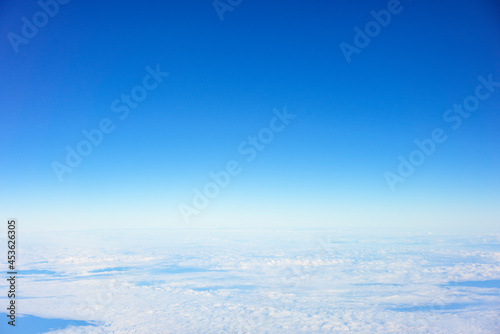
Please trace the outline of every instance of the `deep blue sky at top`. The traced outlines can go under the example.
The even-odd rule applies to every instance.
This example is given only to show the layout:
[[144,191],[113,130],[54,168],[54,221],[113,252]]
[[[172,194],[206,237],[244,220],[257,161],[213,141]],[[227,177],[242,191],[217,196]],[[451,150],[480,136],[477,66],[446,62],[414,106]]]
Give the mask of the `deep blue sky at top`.
[[[15,54],[6,36],[10,32],[21,33],[23,15],[30,19],[41,8],[34,2],[0,4],[0,121],[2,210],[24,219],[27,225],[65,228],[89,226],[133,227],[138,217],[145,217],[147,227],[181,226],[177,205],[191,202],[194,187],[202,188],[210,179],[207,173],[223,169],[229,159],[242,161],[243,170],[199,218],[200,224],[227,226],[248,226],[259,220],[278,226],[336,226],[340,224],[415,224],[424,218],[432,224],[447,221],[451,227],[455,218],[472,219],[488,227],[499,220],[500,158],[500,88],[454,132],[443,120],[443,112],[474,92],[479,74],[500,81],[500,6],[494,1],[401,1],[402,10],[348,65],[339,47],[340,42],[353,43],[355,25],[361,28],[372,19],[369,11],[387,9],[387,1],[357,1],[277,2],[245,0],[220,20],[211,1],[70,1]],[[407,157],[415,147],[414,140],[428,138],[435,127],[443,128],[449,137],[413,174],[392,193],[383,176],[386,171],[397,171],[399,154]],[[111,118],[116,129],[61,183],[50,166],[53,161],[64,162],[67,144],[73,147],[84,138],[81,131],[96,128],[103,117]],[[274,108],[284,108],[297,117],[249,164],[237,152],[238,144],[268,125]],[[158,65],[171,75],[122,121],[111,110],[111,102],[142,82],[147,67]]]

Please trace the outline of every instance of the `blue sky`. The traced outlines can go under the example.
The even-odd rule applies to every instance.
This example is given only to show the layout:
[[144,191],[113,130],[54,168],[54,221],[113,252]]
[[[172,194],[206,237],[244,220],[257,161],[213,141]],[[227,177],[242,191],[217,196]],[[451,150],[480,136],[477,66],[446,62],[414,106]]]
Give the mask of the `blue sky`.
[[[371,11],[388,10],[388,1],[295,2],[283,4],[245,0],[224,13],[222,22],[211,1],[102,3],[95,1],[59,3],[59,10],[24,43],[13,46],[11,33],[23,38],[23,16],[32,23],[41,9],[38,3],[0,4],[1,108],[0,119],[2,210],[31,229],[234,227],[316,227],[367,226],[481,228],[498,231],[500,190],[500,127],[500,88],[495,89],[455,131],[443,118],[445,111],[474,93],[480,76],[500,82],[500,7],[495,1],[436,1],[401,1],[390,22],[347,62],[338,44],[343,42],[355,45],[355,30],[374,20]],[[447,138],[406,180],[391,189],[383,173],[397,173],[400,155],[406,158],[417,148],[414,141],[428,139],[435,128],[442,128]],[[60,179],[52,167],[55,161],[64,165],[68,146],[74,149],[85,137],[81,132],[98,128],[103,119],[109,119],[113,128],[80,164]],[[238,151],[238,145],[256,135],[285,107],[294,117],[250,163]],[[143,83],[148,67],[170,73],[122,120],[110,105]],[[231,160],[237,161],[242,170],[202,210],[193,207],[194,188],[202,190],[211,179],[208,173],[223,170]],[[182,203],[198,211],[187,226],[179,207]]]

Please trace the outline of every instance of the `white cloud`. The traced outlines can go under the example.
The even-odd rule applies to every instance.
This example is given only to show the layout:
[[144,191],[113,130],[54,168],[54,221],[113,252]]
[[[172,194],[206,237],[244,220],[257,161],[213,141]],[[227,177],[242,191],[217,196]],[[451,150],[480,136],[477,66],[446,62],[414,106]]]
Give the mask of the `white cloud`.
[[450,281],[468,281],[500,279],[499,254],[491,244],[500,240],[497,235],[489,235],[486,243],[484,236],[464,238],[426,235],[405,236],[400,238],[360,235],[326,238],[328,247],[321,246],[315,237],[319,231],[237,231],[166,230],[158,231],[83,232],[69,235],[24,235],[21,268],[53,271],[26,276],[19,287],[20,296],[34,298],[22,299],[24,313],[49,318],[96,321],[99,326],[52,331],[58,334],[79,333],[266,333],[456,333],[457,329],[471,333],[496,333],[500,328],[499,289],[446,285]]

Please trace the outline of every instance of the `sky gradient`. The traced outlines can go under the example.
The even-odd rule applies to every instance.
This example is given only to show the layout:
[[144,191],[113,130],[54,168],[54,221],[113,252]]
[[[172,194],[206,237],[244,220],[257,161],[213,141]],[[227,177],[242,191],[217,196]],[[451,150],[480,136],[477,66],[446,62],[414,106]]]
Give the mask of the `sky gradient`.
[[[259,1],[243,1],[220,16],[211,1],[109,3],[93,1],[60,3],[32,38],[23,37],[24,16],[30,23],[45,17],[35,14],[43,9],[36,2],[0,4],[0,97],[1,189],[0,201],[2,214],[15,217],[28,229],[244,227],[312,227],[379,226],[500,230],[500,169],[500,87],[483,85],[479,92],[490,95],[454,129],[455,121],[446,120],[447,110],[475,94],[481,79],[500,82],[500,7],[496,1],[401,1],[390,21],[347,61],[339,45],[345,42],[355,47],[356,26],[363,31],[376,14],[397,4],[385,1],[298,2],[278,4]],[[415,140],[426,141],[437,127],[446,137],[404,181],[390,188],[384,173],[397,173],[401,155],[406,160],[416,148]],[[98,128],[104,121],[108,129],[72,171],[58,178],[53,162],[66,165],[67,147],[76,150],[88,131]],[[240,169],[204,208],[196,208],[192,200],[212,180],[209,173],[225,170],[229,161],[235,161]],[[251,162],[240,151],[259,135],[268,141]],[[196,210],[187,224],[179,207],[184,204]],[[285,109],[293,118],[273,121]],[[141,99],[137,104],[124,102],[130,94]],[[270,137],[270,124],[284,125]],[[14,34],[25,40],[21,43],[12,42]]]

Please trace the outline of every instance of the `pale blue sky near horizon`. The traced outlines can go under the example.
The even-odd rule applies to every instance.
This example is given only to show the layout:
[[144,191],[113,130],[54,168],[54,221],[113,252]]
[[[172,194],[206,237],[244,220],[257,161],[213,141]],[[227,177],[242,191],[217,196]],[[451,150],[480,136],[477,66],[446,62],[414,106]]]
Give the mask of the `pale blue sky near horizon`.
[[[387,9],[388,1],[353,1],[279,4],[260,1],[243,1],[220,19],[211,1],[102,3],[71,1],[59,7],[59,11],[25,44],[19,44],[17,54],[7,36],[12,32],[22,36],[23,16],[32,22],[34,14],[41,10],[37,3],[0,3],[0,97],[1,189],[0,202],[5,218],[14,216],[28,229],[235,227],[390,227],[500,230],[500,153],[500,87],[454,130],[443,118],[446,111],[475,93],[479,76],[500,81],[500,5],[495,1],[400,1],[400,11],[348,64],[338,44],[345,42],[354,45],[355,25],[363,29],[373,18],[369,12]],[[192,206],[194,188],[202,189],[210,180],[209,172],[222,170],[231,159],[240,162],[241,173],[232,177],[227,187],[186,224],[178,208],[181,203]],[[384,176],[385,171],[397,172],[400,155],[406,158],[417,148],[413,140],[429,139],[434,128],[442,128],[447,138],[411,175],[392,192]],[[65,164],[67,145],[74,149],[85,137],[81,131],[94,129],[106,118],[111,120],[114,131],[103,135],[102,142],[60,181],[53,168],[53,161]],[[275,114],[272,109],[283,110],[295,116],[250,163],[238,150],[239,145],[269,125]],[[144,76],[157,67],[169,74],[122,120],[112,107],[114,101],[144,82]]]

